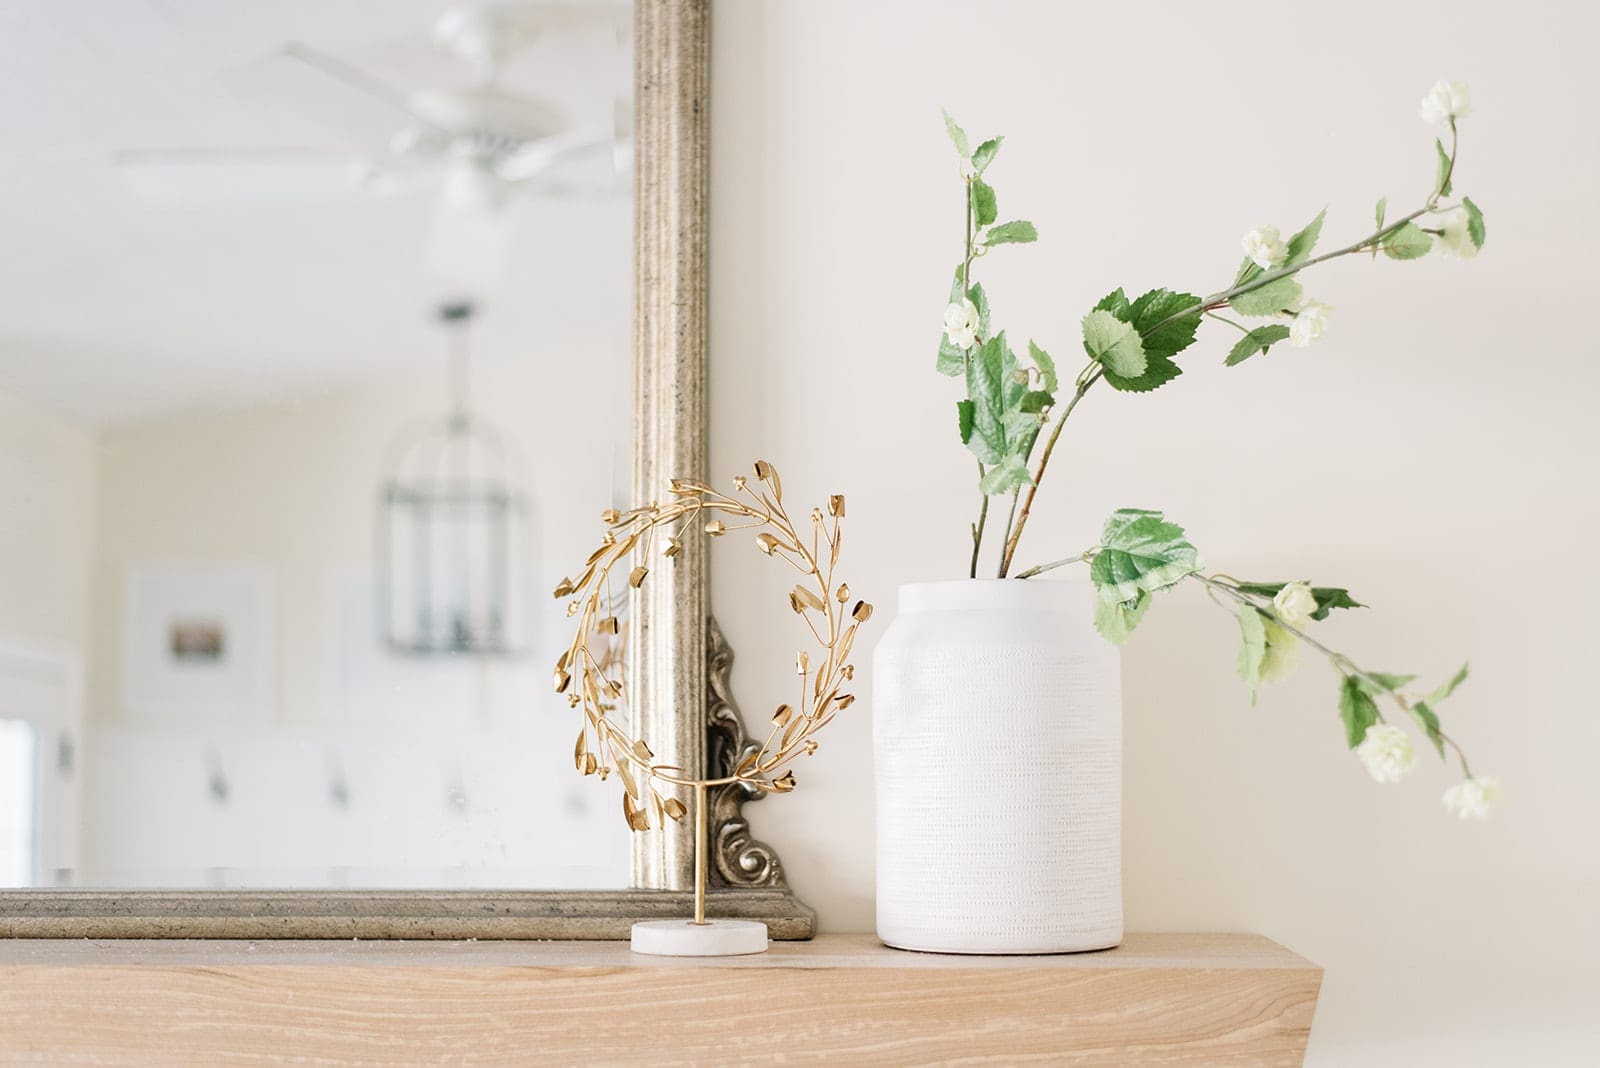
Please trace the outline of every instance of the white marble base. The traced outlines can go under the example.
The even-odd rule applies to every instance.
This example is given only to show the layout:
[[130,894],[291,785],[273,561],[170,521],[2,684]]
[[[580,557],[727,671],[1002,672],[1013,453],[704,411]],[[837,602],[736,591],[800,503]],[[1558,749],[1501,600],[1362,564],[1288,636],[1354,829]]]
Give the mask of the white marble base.
[[640,921],[632,926],[631,948],[634,953],[673,956],[731,956],[765,952],[768,947],[768,930],[766,924],[757,921],[717,919],[698,925],[687,919]]

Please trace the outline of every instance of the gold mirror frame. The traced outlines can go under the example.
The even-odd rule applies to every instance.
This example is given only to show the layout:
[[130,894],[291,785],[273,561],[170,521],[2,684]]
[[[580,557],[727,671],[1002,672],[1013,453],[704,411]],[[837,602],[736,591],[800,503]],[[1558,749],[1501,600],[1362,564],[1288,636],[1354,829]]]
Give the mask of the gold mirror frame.
[[[637,921],[687,915],[692,907],[694,828],[681,822],[633,834],[632,889],[595,891],[129,890],[60,888],[0,891],[0,937],[126,938],[621,939]],[[670,477],[707,477],[707,224],[708,220],[710,0],[635,0],[635,375],[633,485],[637,500],[653,499]],[[698,778],[726,774],[755,742],[748,740],[728,682],[733,654],[710,615],[707,549],[702,539],[685,542],[678,564],[641,590],[632,627],[633,733],[649,739],[658,756]],[[761,795],[736,784],[711,792],[709,813],[711,854],[708,915],[764,920],[775,939],[805,939],[813,935],[816,916],[787,889],[783,867],[772,849],[752,837],[741,807]]]

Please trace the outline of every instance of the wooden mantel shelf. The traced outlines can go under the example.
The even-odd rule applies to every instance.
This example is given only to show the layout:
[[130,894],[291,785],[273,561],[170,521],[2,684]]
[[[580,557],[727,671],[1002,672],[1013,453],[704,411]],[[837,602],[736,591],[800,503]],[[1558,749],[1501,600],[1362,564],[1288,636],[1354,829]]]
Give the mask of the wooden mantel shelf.
[[766,955],[710,960],[641,957],[613,942],[448,942],[0,941],[0,1062],[363,1065],[396,1063],[725,1064],[803,1061],[884,1065],[940,1062],[1123,1065],[1293,1065],[1303,1058],[1321,982],[1320,968],[1262,936],[1238,934],[1132,934],[1117,950],[1079,955],[1022,958],[946,956],[891,951],[866,935],[824,936],[810,942],[775,943]]

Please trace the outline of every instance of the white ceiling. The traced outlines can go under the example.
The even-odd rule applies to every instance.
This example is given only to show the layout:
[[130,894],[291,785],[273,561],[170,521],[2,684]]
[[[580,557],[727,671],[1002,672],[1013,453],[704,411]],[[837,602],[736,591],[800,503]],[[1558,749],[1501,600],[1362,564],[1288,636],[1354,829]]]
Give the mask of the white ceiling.
[[[0,7],[0,352],[0,389],[89,424],[122,422],[203,405],[232,404],[437,364],[442,344],[429,315],[450,287],[428,269],[425,253],[435,200],[430,190],[301,202],[248,202],[157,208],[132,197],[109,163],[118,148],[347,147],[325,127],[229,88],[237,74],[291,40],[303,41],[403,88],[466,84],[466,69],[430,40],[431,25],[448,0],[10,0]],[[630,210],[625,190],[611,201],[523,200],[511,212],[516,235],[504,281],[486,299],[477,350],[487,359],[586,358],[619,365],[628,334]],[[608,34],[536,41],[506,72],[504,87],[551,102],[575,121],[611,116],[613,99],[628,86],[627,62]]]

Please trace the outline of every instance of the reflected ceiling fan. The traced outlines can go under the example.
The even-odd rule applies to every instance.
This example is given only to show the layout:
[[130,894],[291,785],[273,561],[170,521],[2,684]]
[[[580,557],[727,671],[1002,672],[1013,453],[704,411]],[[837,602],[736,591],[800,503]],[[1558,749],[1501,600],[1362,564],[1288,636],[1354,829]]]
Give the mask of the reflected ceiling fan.
[[508,62],[536,38],[556,32],[610,28],[621,34],[629,30],[628,8],[612,3],[492,3],[445,13],[435,22],[434,39],[471,69],[468,88],[401,89],[306,44],[288,42],[272,59],[234,78],[243,89],[331,126],[351,147],[345,153],[288,149],[155,149],[118,151],[113,162],[133,194],[154,203],[175,204],[311,199],[432,187],[438,192],[430,260],[437,269],[460,282],[483,282],[496,274],[510,233],[503,210],[513,198],[524,196],[604,197],[618,193],[631,166],[631,116],[619,92],[610,129],[574,128],[549,104],[504,90],[500,78]]

